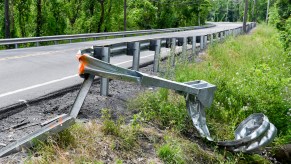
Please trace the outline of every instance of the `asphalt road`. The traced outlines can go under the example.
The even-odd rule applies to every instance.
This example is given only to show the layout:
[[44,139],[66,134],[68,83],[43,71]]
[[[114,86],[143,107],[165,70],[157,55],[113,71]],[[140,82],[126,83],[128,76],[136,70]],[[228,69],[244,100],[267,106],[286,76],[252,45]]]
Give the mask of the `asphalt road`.
[[[130,37],[85,42],[38,47],[6,50],[0,51],[0,109],[17,103],[31,100],[57,91],[72,86],[76,85],[82,82],[82,79],[77,75],[78,65],[79,64],[76,58],[76,54],[78,50],[92,47],[93,45],[100,46],[117,43],[128,42],[158,38],[178,37],[198,35],[203,35],[208,33],[219,32],[219,31],[241,27],[242,23],[214,23],[218,26],[211,28],[203,29],[179,32]],[[122,55],[111,57],[110,63],[128,68],[132,65],[132,56]],[[141,63],[147,62],[153,59],[153,52],[145,51],[141,53]],[[167,55],[168,49],[164,48],[162,50],[163,55]]]

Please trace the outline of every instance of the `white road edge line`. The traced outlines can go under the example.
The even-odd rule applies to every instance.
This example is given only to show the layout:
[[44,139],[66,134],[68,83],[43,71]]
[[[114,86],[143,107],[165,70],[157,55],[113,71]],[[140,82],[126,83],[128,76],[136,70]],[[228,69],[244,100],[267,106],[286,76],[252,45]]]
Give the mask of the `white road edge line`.
[[[72,78],[79,76],[80,75],[77,74],[69,76],[54,80],[39,84],[24,88],[9,92],[8,92],[1,94],[0,93],[0,98],[14,94],[25,91],[37,88],[48,85],[62,81]],[[126,61],[115,64],[113,65],[120,65],[130,62],[132,62],[132,60],[127,60],[129,61]],[[140,57],[140,59],[146,58],[148,57],[155,56],[153,55],[148,55],[146,56]]]

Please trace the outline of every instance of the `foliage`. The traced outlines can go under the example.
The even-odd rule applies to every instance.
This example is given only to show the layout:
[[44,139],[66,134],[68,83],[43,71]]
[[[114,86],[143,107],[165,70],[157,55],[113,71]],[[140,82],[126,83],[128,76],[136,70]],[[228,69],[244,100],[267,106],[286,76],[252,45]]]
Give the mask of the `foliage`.
[[[244,8],[245,4],[245,0],[212,0],[210,1],[211,5],[211,11],[209,15],[208,16],[208,20],[219,22],[220,21],[241,22],[243,21]],[[248,9],[248,21],[262,22],[266,20],[267,4],[267,0],[248,0],[249,4]],[[275,5],[274,4],[272,0],[270,6],[271,6]]]
[[[271,11],[269,15],[270,15],[270,19],[269,23],[279,29],[281,34],[281,38],[284,48],[288,54],[291,50],[291,37],[290,39],[291,33],[291,4],[289,0],[278,0],[275,4],[274,8]],[[289,54],[290,55],[291,57],[291,54]]]
[[[117,31],[123,30],[123,0],[67,0],[28,0],[24,1],[20,0],[10,0],[9,7],[10,7],[11,37],[23,37],[42,36],[68,34]],[[190,0],[175,1],[171,0],[163,0],[159,1],[149,0],[127,0],[127,29],[131,30],[159,28],[165,28],[203,24],[205,23],[209,10],[210,5],[209,0],[201,0],[197,3]],[[4,38],[4,2],[0,0],[0,28],[0,38]],[[102,8],[104,8],[104,13],[102,12]]]

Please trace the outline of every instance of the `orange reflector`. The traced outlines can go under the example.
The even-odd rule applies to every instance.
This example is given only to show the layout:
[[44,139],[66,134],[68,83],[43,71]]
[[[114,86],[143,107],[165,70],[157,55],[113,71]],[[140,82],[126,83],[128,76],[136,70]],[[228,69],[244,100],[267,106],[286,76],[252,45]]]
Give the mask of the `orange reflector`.
[[80,62],[79,67],[79,72],[80,76],[82,74],[84,74],[85,68],[85,67],[87,64],[87,62],[85,56],[78,54],[77,53],[77,58],[79,61]]

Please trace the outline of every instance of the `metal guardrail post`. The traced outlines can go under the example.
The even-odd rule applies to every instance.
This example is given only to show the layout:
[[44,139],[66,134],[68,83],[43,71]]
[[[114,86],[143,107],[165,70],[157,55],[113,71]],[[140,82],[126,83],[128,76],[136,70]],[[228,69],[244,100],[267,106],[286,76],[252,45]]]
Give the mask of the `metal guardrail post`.
[[183,60],[186,61],[187,61],[187,37],[180,38],[182,39],[182,50]]
[[57,45],[58,43],[58,41],[54,41],[54,44]]
[[140,42],[130,42],[128,43],[127,44],[127,55],[129,55],[133,56],[133,58],[132,69],[138,71],[139,69],[140,53]]
[[18,47],[18,44],[15,44],[15,49],[19,48]]
[[200,51],[204,49],[204,36],[202,34],[200,37]]
[[220,33],[220,40],[222,41],[224,38],[224,32],[222,30]]
[[175,64],[175,58],[176,44],[176,38],[171,38],[171,54],[170,52],[171,56],[171,65],[174,66]]
[[196,54],[196,36],[192,36],[192,54]]
[[204,38],[204,48],[208,47],[207,46],[207,43],[208,35],[205,35]]
[[166,38],[166,42],[165,47],[167,48],[171,48],[171,38]]
[[213,33],[211,33],[210,36],[210,44],[213,44]]
[[[93,47],[94,51],[94,55],[92,55],[96,58],[108,63],[110,63],[110,47]],[[100,87],[100,95],[103,96],[108,96],[109,94],[109,79],[107,78],[101,78]]]
[[39,47],[39,42],[36,42],[36,46]]
[[158,72],[159,70],[159,62],[160,58],[161,44],[161,39],[156,39],[158,40],[150,40],[150,48],[148,48],[152,51],[155,51],[154,57],[153,72]]

